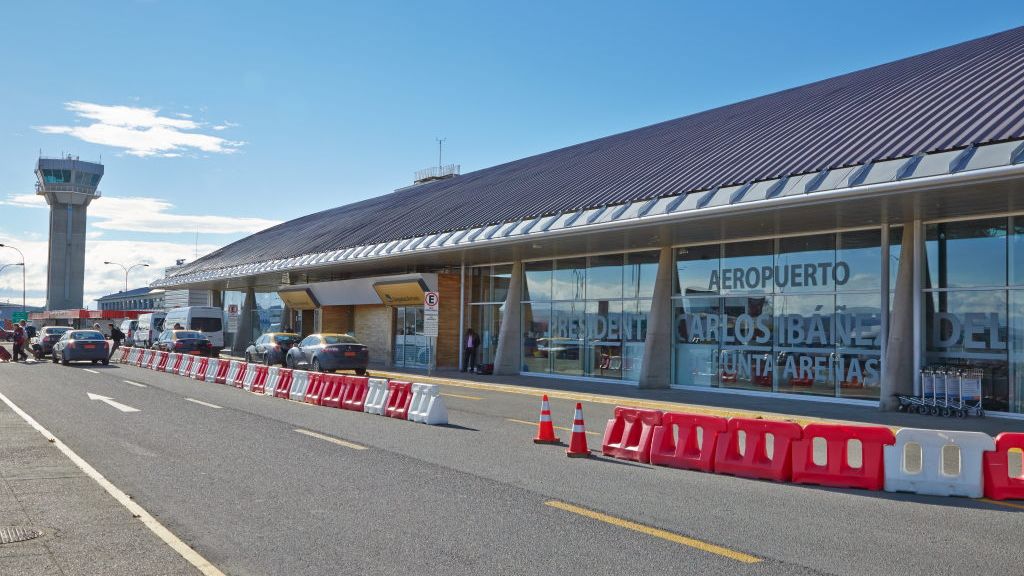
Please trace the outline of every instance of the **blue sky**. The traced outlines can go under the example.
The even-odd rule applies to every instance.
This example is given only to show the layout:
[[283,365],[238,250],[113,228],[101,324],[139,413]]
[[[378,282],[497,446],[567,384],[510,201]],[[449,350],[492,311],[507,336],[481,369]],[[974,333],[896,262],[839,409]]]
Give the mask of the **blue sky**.
[[[90,207],[86,299],[120,289],[124,274],[102,260],[147,261],[153,266],[132,277],[132,286],[151,280],[176,258],[192,258],[197,246],[200,255],[269,224],[383,193],[411,183],[414,171],[437,163],[436,137],[446,137],[445,159],[469,171],[874,65],[1024,24],[1018,2],[987,2],[969,7],[953,2],[764,3],[604,2],[294,2],[102,1],[87,2],[22,2],[5,5],[0,31],[0,238],[29,252],[29,301],[40,304],[44,296],[47,213],[32,196],[36,155],[72,154],[104,162],[103,196]],[[20,301],[21,275],[10,269],[0,275],[0,300]],[[0,249],[0,264],[17,260],[14,252]]]

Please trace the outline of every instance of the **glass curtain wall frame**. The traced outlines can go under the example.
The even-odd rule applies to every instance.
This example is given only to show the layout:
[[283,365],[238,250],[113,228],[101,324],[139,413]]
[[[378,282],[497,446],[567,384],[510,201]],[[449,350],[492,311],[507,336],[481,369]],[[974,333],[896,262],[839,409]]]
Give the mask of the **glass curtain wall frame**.
[[673,302],[674,337],[672,363],[673,385],[817,395],[840,398],[878,400],[881,375],[881,325],[889,307],[882,307],[882,254],[889,253],[880,228],[862,228],[788,236],[676,247],[676,268]]
[[658,251],[643,251],[603,253],[524,262],[524,284],[521,317],[522,372],[568,377],[633,382],[639,380],[646,335],[646,327],[657,270]]
[[[505,302],[512,273],[512,264],[492,264],[470,268],[468,278],[470,285],[467,328],[472,328],[478,335],[480,343],[476,357],[476,365],[493,364],[498,341]],[[460,339],[464,339],[466,334],[461,334]],[[464,341],[460,340],[460,346],[464,346]]]

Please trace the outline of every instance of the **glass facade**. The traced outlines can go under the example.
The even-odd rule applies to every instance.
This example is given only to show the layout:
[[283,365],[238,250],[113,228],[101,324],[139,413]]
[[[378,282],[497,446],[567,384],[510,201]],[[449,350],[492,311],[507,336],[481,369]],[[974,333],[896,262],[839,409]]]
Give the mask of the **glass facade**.
[[638,380],[642,361],[648,314],[657,270],[658,252],[636,252],[525,262],[522,308],[522,372],[634,381]]
[[676,289],[673,303],[675,328],[673,370],[675,385],[742,389],[865,399],[878,399],[881,371],[881,269],[882,246],[880,230],[865,230],[678,248],[676,256]]
[[471,268],[471,303],[469,310],[468,326],[473,328],[481,340],[476,359],[476,365],[493,364],[496,351],[505,302],[512,273],[512,264],[495,265]]
[[[238,336],[245,343],[256,340],[263,333],[273,331],[280,331],[282,326],[282,319],[283,303],[276,292],[255,292],[256,307],[252,315],[251,334]],[[227,324],[225,334],[225,346],[233,346],[239,323],[239,316],[244,305],[245,293],[240,291],[226,291],[222,292],[223,300],[223,307],[227,314]],[[237,310],[233,314],[231,310]]]

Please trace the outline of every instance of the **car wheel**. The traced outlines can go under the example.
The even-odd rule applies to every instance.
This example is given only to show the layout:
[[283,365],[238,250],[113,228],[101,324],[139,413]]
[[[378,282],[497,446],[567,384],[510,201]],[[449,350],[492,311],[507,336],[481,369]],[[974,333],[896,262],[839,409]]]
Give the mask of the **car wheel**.
[[311,370],[314,372],[322,372],[321,367],[318,359],[314,358],[311,365]]
[[61,364],[65,366],[67,366],[69,363],[68,359],[67,359],[65,354],[62,353],[61,358]]
[[103,361],[102,359],[102,363],[104,366],[108,366],[109,364],[109,359],[104,359]]
[[92,359],[92,364],[94,365],[98,364],[99,360],[98,359],[94,359],[93,361]]
[[365,376],[367,372],[367,368],[356,368],[355,371],[358,376]]

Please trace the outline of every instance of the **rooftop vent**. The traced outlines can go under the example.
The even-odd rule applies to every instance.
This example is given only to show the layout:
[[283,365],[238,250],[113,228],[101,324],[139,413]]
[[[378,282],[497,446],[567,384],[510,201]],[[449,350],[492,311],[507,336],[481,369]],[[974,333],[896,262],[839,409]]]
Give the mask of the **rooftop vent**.
[[446,179],[459,175],[460,171],[460,165],[456,164],[446,164],[448,165],[437,166],[416,171],[414,182],[416,184],[420,184],[432,181]]

